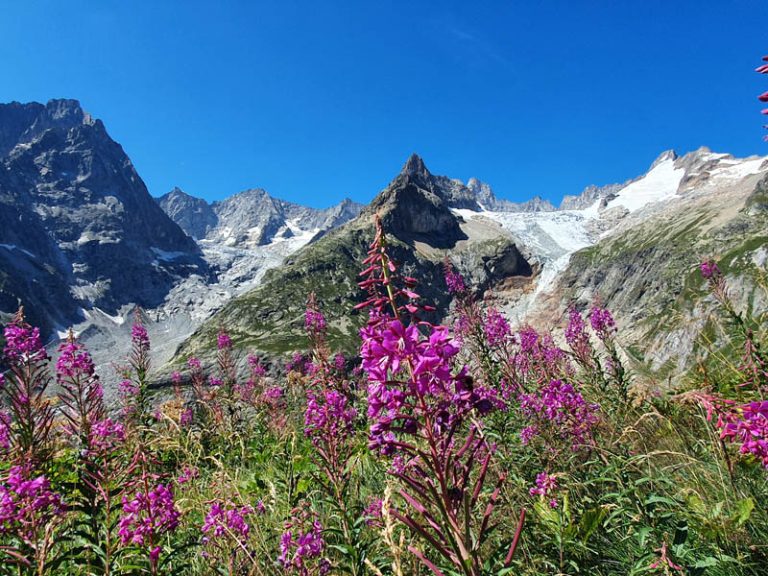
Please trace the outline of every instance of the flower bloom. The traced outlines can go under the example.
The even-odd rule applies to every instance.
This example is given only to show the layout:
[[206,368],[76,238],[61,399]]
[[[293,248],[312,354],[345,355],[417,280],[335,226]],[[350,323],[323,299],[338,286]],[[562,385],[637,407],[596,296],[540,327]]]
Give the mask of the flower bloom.
[[589,317],[592,328],[601,340],[607,339],[612,333],[616,331],[616,324],[610,312],[606,309],[599,306],[594,306],[591,311]]
[[319,311],[311,309],[307,309],[305,313],[305,327],[308,332],[315,333],[321,333],[325,331],[327,324],[326,320],[323,314]]
[[231,349],[232,343],[230,336],[224,331],[220,330],[217,336],[217,346],[219,350]]
[[148,351],[150,348],[150,342],[148,334],[146,328],[141,324],[137,322],[132,326],[131,333],[132,342],[135,347]]
[[[120,519],[118,527],[118,534],[123,545],[153,546],[159,536],[176,529],[179,524],[180,512],[176,509],[172,492],[170,488],[162,484],[158,484],[147,493],[143,491],[138,491],[133,498],[123,497],[122,502],[123,515]],[[154,547],[151,552],[155,551]]]
[[307,405],[305,413],[305,435],[312,439],[313,443],[318,441],[322,437],[337,440],[345,438],[351,433],[357,413],[354,408],[349,407],[346,396],[335,390],[325,390],[319,393],[307,392]]
[[445,271],[445,280],[449,293],[456,295],[466,293],[466,285],[463,276],[455,271],[451,265],[447,265]]
[[9,415],[3,411],[0,411],[0,450],[7,450],[10,446],[11,433],[10,426],[11,419]]
[[483,327],[484,333],[488,344],[492,347],[496,347],[502,345],[510,335],[511,331],[508,323],[501,313],[494,309],[488,309]]
[[89,445],[90,450],[100,454],[107,454],[115,450],[125,439],[124,425],[109,418],[106,418],[93,424],[90,432]]
[[199,477],[199,470],[195,467],[184,467],[180,475],[178,476],[177,481],[178,484],[184,484],[194,479]]
[[519,400],[522,413],[536,424],[525,429],[523,440],[526,444],[542,427],[546,427],[562,438],[570,440],[574,450],[588,443],[591,438],[592,427],[598,422],[599,405],[587,403],[579,392],[570,384],[554,378],[536,392],[529,394],[520,394]]
[[[307,562],[312,559],[320,558],[324,550],[325,544],[322,535],[323,527],[316,519],[306,531],[296,531],[288,530],[282,534],[280,544],[280,553],[278,560],[289,573],[294,571],[300,574],[308,574]],[[330,568],[327,562],[321,560],[319,574],[327,574]]]
[[715,278],[721,275],[721,273],[716,263],[712,260],[704,260],[700,265],[700,271],[703,277],[708,280]]
[[534,487],[530,488],[529,493],[533,495],[547,496],[551,493],[557,490],[558,486],[557,478],[556,477],[545,472],[540,472],[536,478]]
[[60,382],[66,378],[88,377],[93,376],[95,371],[94,364],[90,355],[82,345],[76,341],[67,341],[59,347],[60,356],[57,360],[56,365],[57,380]]
[[232,506],[228,506],[219,502],[213,502],[201,528],[201,532],[205,535],[203,538],[203,543],[209,543],[213,539],[220,539],[224,537],[228,537],[233,538],[243,545],[246,541],[250,532],[250,527],[246,520],[248,515],[253,515],[255,512],[251,506],[244,506],[240,507]]
[[756,458],[768,470],[768,400],[752,402],[741,406],[721,417],[717,425],[721,428],[720,438],[740,444],[740,452],[745,455],[749,454]]
[[363,511],[363,515],[364,521],[367,526],[379,526],[383,511],[383,502],[381,498],[375,497],[371,497],[368,504]]
[[6,358],[11,361],[23,361],[27,360],[38,361],[43,361],[49,358],[42,344],[39,328],[30,326],[22,322],[23,323],[12,323],[6,326],[4,330],[5,344],[4,353]]
[[8,472],[7,478],[4,484],[0,484],[0,535],[11,534],[20,535],[23,539],[32,540],[36,538],[36,531],[41,527],[56,517],[61,516],[66,512],[60,495],[52,491],[49,480],[43,475],[32,477],[31,471],[23,466],[13,466]]

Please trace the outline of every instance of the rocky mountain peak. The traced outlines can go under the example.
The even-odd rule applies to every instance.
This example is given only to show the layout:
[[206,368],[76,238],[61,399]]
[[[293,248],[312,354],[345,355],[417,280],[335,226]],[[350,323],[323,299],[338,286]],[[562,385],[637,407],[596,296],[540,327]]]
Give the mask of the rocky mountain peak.
[[414,176],[419,176],[425,178],[427,178],[431,176],[422,158],[414,152],[408,159],[401,170],[401,175]]
[[678,159],[678,155],[674,149],[670,149],[661,153],[655,160],[651,165],[650,170],[651,170],[663,162],[670,160],[674,161]]
[[44,105],[36,102],[25,103],[13,102],[6,104],[0,104],[0,156],[6,156],[15,146],[28,144],[38,139],[50,129],[58,129],[65,132],[78,126],[96,124],[92,117],[84,111],[77,100],[69,99],[54,99]]

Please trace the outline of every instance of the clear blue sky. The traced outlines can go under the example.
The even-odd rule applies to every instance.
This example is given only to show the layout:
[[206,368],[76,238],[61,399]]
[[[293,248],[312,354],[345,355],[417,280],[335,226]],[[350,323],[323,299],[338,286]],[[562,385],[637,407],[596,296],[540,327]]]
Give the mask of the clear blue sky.
[[76,98],[95,116],[103,119],[112,137],[123,145],[150,189],[157,197],[175,186],[213,201],[249,187],[264,187],[275,196],[315,206],[331,205],[346,196],[365,203],[395,175],[411,152],[421,153],[432,172],[463,179],[476,176],[491,184],[499,195],[516,201],[538,194],[555,201],[586,186],[620,181],[641,174],[663,149],[689,151],[702,145],[738,155],[767,154],[756,95],[768,88],[768,79],[752,72],[768,49],[768,3],[764,0],[591,0],[470,2],[366,1],[183,2],[49,1],[3,1],[0,24],[0,101],[44,101],[56,97]]

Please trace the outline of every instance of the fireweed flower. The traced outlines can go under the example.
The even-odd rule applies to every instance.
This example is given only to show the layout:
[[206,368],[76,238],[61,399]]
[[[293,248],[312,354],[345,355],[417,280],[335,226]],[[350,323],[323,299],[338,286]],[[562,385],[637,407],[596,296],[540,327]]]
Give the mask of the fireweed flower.
[[353,424],[357,414],[356,410],[348,405],[347,397],[335,390],[325,390],[318,393],[309,390],[307,397],[307,405],[305,413],[305,434],[314,444],[332,438],[339,442],[344,440],[353,430]]
[[7,360],[12,361],[44,361],[48,359],[48,355],[42,344],[39,328],[30,326],[23,322],[23,318],[18,322],[14,322],[5,327],[4,332],[5,344],[4,353]]
[[545,472],[541,472],[536,476],[535,485],[528,491],[532,496],[537,495],[545,497],[549,495],[558,489],[558,483],[556,477]]
[[721,430],[720,438],[738,444],[740,453],[746,455],[751,455],[768,470],[768,401],[756,401],[738,407],[723,414],[718,421],[718,426]]
[[346,369],[346,359],[343,353],[337,353],[334,357],[334,368],[339,372],[344,372]]
[[455,295],[463,295],[467,290],[464,278],[447,262],[444,268],[445,272],[445,280],[449,293]]
[[224,331],[220,330],[217,336],[217,346],[219,350],[231,349],[232,343],[230,336]]
[[150,342],[147,330],[141,323],[137,322],[133,324],[131,331],[131,336],[133,344],[143,349],[150,350]]
[[486,340],[489,346],[494,347],[498,347],[503,345],[511,334],[511,330],[507,321],[502,314],[492,308],[487,311],[483,327]]
[[70,332],[68,340],[59,347],[60,354],[56,363],[56,380],[60,387],[59,398],[62,404],[64,417],[68,420],[65,428],[70,435],[79,441],[83,448],[90,449],[92,427],[106,417],[106,409],[103,399],[103,389],[95,373],[94,364],[90,355],[83,345],[74,339],[74,335]]
[[90,431],[89,442],[89,451],[95,454],[102,455],[106,455],[113,452],[121,445],[125,438],[125,430],[124,425],[109,418],[106,418],[93,424]]
[[85,377],[90,377],[94,375],[95,367],[90,355],[81,344],[74,340],[70,340],[62,344],[59,348],[60,355],[56,363],[56,369],[57,381],[60,383],[68,378]]
[[296,573],[303,576],[310,574],[310,567],[314,561],[317,561],[317,574],[327,574],[330,570],[330,565],[326,560],[321,558],[325,548],[325,544],[322,534],[323,528],[319,521],[315,519],[310,524],[303,526],[301,524],[297,525],[293,522],[288,523],[286,531],[282,534],[280,542],[280,553],[278,560],[287,573]]
[[599,306],[595,306],[591,309],[589,317],[592,328],[599,338],[604,341],[612,335],[616,330],[616,324],[610,312],[606,309]]
[[118,533],[122,546],[133,545],[148,548],[150,561],[153,567],[157,565],[161,549],[158,543],[160,537],[165,534],[174,531],[179,525],[180,514],[175,505],[171,487],[159,484],[147,492],[140,490],[131,498],[123,495],[122,504],[122,514],[118,526]]
[[48,523],[58,517],[63,516],[66,510],[60,495],[51,490],[50,481],[43,475],[34,477],[30,468],[25,466],[15,466],[9,469],[5,482],[0,484],[0,536],[8,534],[18,536],[25,540],[30,541],[36,540],[38,532]]
[[377,497],[371,497],[367,505],[364,509],[362,514],[365,524],[370,527],[380,527],[383,511],[383,502],[381,498]]
[[215,540],[230,539],[236,540],[239,544],[244,545],[250,533],[250,527],[247,521],[247,517],[255,514],[255,510],[250,506],[236,506],[219,502],[213,502],[204,520],[200,531],[204,534],[202,543],[207,544]]
[[193,408],[186,408],[181,412],[180,419],[180,424],[183,426],[189,426],[193,421]]
[[590,343],[589,336],[586,330],[586,324],[582,315],[578,310],[572,307],[569,311],[569,320],[564,335],[567,343],[578,360],[585,364],[592,364],[591,358],[592,349]]
[[[466,366],[455,366],[460,345],[447,328],[422,321],[417,315],[434,309],[418,304],[414,278],[398,277],[397,268],[387,254],[385,237],[380,219],[375,217],[376,235],[370,247],[359,286],[368,292],[368,298],[355,308],[370,308],[368,324],[361,330],[360,362],[368,381],[369,449],[393,458],[389,472],[401,481],[400,495],[406,500],[408,512],[392,511],[392,515],[429,543],[433,550],[454,567],[456,573],[479,574],[485,561],[481,552],[504,477],[499,477],[496,488],[480,512],[478,502],[494,452],[482,433],[483,416],[492,409],[499,394],[475,385]],[[518,528],[503,562],[504,567],[510,566],[524,518],[523,512]],[[431,561],[415,547],[409,547],[410,552],[435,573],[439,572]],[[504,339],[510,334],[502,322],[492,322],[495,334]],[[471,472],[475,464],[481,469],[476,479]],[[476,527],[473,522],[478,516],[483,519]],[[451,488],[440,493],[435,486]]]
[[309,309],[307,309],[305,313],[305,328],[308,332],[317,333],[324,332],[327,324],[324,316],[320,311]]
[[5,451],[9,449],[10,445],[11,436],[10,425],[11,419],[9,415],[3,411],[0,410],[0,451]]
[[526,444],[537,434],[541,434],[545,429],[555,436],[570,442],[572,449],[576,450],[590,443],[592,436],[592,429],[598,422],[599,405],[587,403],[573,385],[555,378],[535,392],[529,394],[521,393],[518,398],[522,414],[533,423],[525,429],[525,434],[520,437]]
[[700,270],[702,277],[708,280],[715,278],[721,275],[721,273],[715,261],[713,260],[704,260],[700,265]]
[[251,370],[252,375],[257,378],[266,376],[266,369],[261,362],[260,358],[256,356],[252,355],[248,355],[247,362]]
[[20,456],[26,461],[42,461],[48,456],[55,413],[50,398],[46,393],[51,380],[49,373],[49,357],[42,344],[39,329],[31,327],[25,320],[21,308],[10,323],[4,329],[5,344],[4,353],[5,365],[8,369],[0,393],[0,404],[8,408],[11,416],[7,424],[14,423],[11,428],[6,427],[10,435],[9,443],[16,456]]

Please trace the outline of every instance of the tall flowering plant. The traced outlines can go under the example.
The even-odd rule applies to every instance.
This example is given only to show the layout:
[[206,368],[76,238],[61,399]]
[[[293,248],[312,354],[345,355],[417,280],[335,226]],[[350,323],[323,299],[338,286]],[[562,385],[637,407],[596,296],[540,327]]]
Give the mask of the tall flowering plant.
[[[483,435],[483,418],[494,408],[491,390],[475,384],[466,368],[453,365],[460,347],[447,328],[419,320],[418,294],[414,292],[415,282],[412,278],[398,278],[397,268],[388,255],[385,235],[377,217],[375,237],[366,259],[360,286],[368,291],[369,298],[359,306],[370,308],[369,321],[362,331],[361,358],[368,380],[368,415],[370,423],[369,448],[391,459],[390,473],[402,483],[399,493],[406,505],[405,509],[392,511],[393,516],[408,527],[435,551],[439,559],[412,545],[408,549],[435,575],[444,575],[438,563],[446,562],[455,571],[468,576],[478,576],[488,569],[488,558],[484,549],[492,525],[491,518],[499,500],[504,473],[497,474],[490,491],[485,488],[493,475],[494,446]],[[520,536],[524,517],[523,512],[502,563],[505,568],[510,565]]]
[[[762,57],[764,64],[757,67],[755,71],[760,74],[768,74],[768,55]],[[763,103],[768,103],[768,90],[758,96],[759,101]],[[760,112],[764,115],[768,115],[768,108],[765,108]],[[768,142],[768,135],[763,138]],[[764,125],[764,128],[768,129],[768,125]]]
[[338,511],[339,527],[344,544],[349,551],[350,573],[361,574],[365,556],[364,549],[365,545],[360,536],[360,524],[355,522],[353,515],[354,506],[350,504],[349,484],[353,470],[351,464],[354,451],[354,425],[358,415],[353,403],[354,397],[350,382],[346,377],[344,363],[337,357],[332,358],[326,337],[327,322],[318,305],[314,293],[310,293],[305,314],[305,328],[312,347],[312,358],[306,395],[306,407],[304,417],[304,433],[313,445],[312,457],[322,472],[319,479],[328,497],[328,503]]
[[87,449],[90,443],[94,426],[106,418],[106,410],[103,399],[103,390],[90,355],[83,345],[77,341],[71,329],[67,339],[59,348],[59,357],[56,363],[56,380],[60,390],[58,397],[62,407],[62,411],[67,421],[66,428],[71,438],[76,438],[81,448]]
[[120,393],[124,406],[124,413],[129,420],[143,429],[149,426],[151,414],[149,393],[148,389],[149,383],[148,377],[151,367],[150,351],[151,347],[149,336],[146,328],[142,320],[141,309],[136,309],[135,318],[131,330],[131,349],[128,359],[128,367],[125,372],[123,380],[119,383]]
[[51,450],[51,433],[55,413],[50,399],[46,393],[51,380],[48,363],[49,357],[42,343],[38,328],[30,326],[25,320],[22,307],[12,321],[4,330],[5,343],[4,358],[6,364],[9,368],[2,381],[0,391],[9,410],[9,414],[0,413],[0,435],[5,436],[5,441],[12,456],[19,463],[32,463],[39,464],[45,461]]
[[753,459],[768,470],[768,395],[768,358],[754,332],[749,318],[738,311],[730,297],[725,277],[716,263],[710,259],[701,263],[700,271],[715,298],[737,329],[738,334],[743,343],[742,359],[736,369],[738,381],[733,388],[716,391],[712,393],[696,393],[695,398],[705,407],[709,419],[714,419],[722,442],[737,446],[740,454]]
[[51,488],[50,482],[45,475],[37,475],[29,464],[12,466],[0,483],[0,556],[4,566],[14,565],[13,573],[21,574],[26,573],[40,575],[47,573],[51,552],[55,544],[55,530],[60,525],[66,511],[62,497]]

